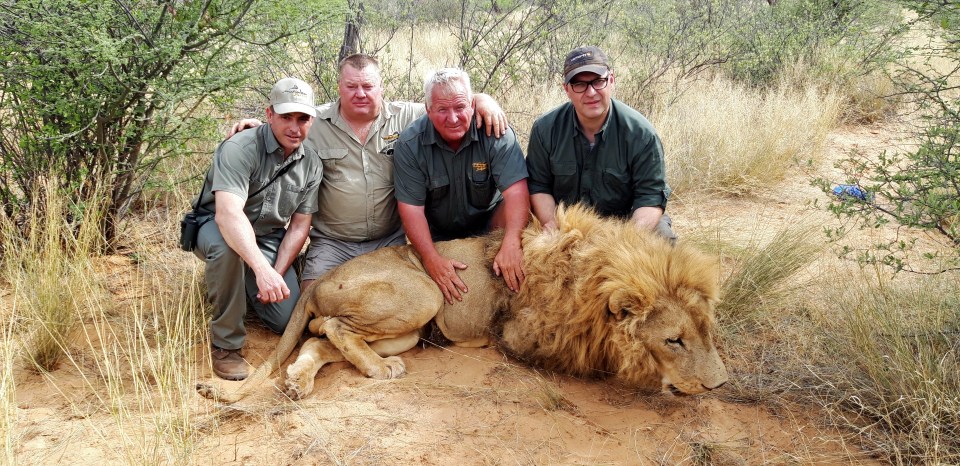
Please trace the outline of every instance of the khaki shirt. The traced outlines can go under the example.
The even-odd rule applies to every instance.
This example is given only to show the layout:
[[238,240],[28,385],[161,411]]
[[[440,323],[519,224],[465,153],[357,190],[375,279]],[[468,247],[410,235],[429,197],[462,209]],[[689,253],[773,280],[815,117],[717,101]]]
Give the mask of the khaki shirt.
[[[302,145],[285,160],[282,148],[274,136],[269,124],[264,124],[254,130],[240,132],[218,146],[215,152],[213,162],[206,176],[199,204],[201,211],[215,212],[215,191],[229,192],[246,200],[243,210],[253,227],[256,236],[262,236],[285,227],[294,213],[312,214],[317,208],[317,193],[322,175],[322,165],[312,149]],[[283,167],[294,164],[289,170],[254,197],[247,196],[265,187]]]
[[338,100],[318,107],[318,117],[309,134],[309,141],[319,154],[323,162],[323,182],[319,190],[318,211],[313,217],[312,227],[321,235],[344,241],[359,242],[382,238],[397,230],[401,224],[394,195],[393,164],[393,148],[401,131],[426,112],[423,104],[404,102],[384,102],[380,113],[371,128],[366,142],[359,141],[347,122],[340,115]]

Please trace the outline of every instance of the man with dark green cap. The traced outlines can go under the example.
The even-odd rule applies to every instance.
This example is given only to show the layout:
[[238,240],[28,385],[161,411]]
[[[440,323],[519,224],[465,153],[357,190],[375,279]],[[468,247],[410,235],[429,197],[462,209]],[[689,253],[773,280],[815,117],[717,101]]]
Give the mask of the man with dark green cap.
[[669,216],[664,213],[670,191],[665,179],[664,155],[660,139],[650,122],[637,111],[612,97],[615,89],[615,76],[605,53],[594,45],[573,49],[564,60],[563,87],[570,101],[537,118],[532,127],[526,161],[529,174],[528,182],[533,213],[546,228],[556,228],[556,207],[558,203],[572,204],[580,202],[591,206],[602,215],[629,218],[638,228],[654,230],[672,241],[676,239]]

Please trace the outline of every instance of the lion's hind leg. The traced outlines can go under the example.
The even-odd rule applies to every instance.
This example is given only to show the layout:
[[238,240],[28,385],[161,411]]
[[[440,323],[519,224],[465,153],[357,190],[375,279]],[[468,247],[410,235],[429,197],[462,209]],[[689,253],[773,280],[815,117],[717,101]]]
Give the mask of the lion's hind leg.
[[[362,373],[368,377],[379,379],[401,378],[406,372],[405,366],[401,358],[391,354],[385,358],[378,355],[367,343],[366,339],[361,335],[353,331],[351,327],[343,322],[338,318],[333,318],[324,323],[325,332],[331,343],[340,349],[344,357]],[[388,337],[385,339],[394,339],[398,337]],[[407,336],[410,332],[402,335]],[[377,338],[381,340],[386,338]]]
[[[305,342],[296,361],[287,368],[287,377],[285,383],[285,395],[295,400],[303,398],[312,392],[316,375],[323,366],[329,363],[344,361],[343,353],[327,339],[311,338]],[[380,356],[385,357],[394,356],[409,350],[416,346],[420,338],[420,329],[399,337],[379,340],[370,343],[369,347]]]

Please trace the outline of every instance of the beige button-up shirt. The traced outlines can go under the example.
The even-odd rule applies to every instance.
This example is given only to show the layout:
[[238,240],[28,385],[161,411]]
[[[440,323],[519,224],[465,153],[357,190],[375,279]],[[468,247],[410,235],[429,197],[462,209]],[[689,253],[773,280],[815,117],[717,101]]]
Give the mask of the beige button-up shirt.
[[323,161],[323,180],[319,190],[318,209],[313,218],[314,233],[344,241],[359,242],[382,238],[397,230],[401,224],[394,195],[393,166],[393,147],[403,129],[425,113],[424,104],[405,102],[384,102],[380,114],[372,125],[366,141],[359,141],[348,124],[340,114],[340,100],[318,107],[318,117],[310,132],[308,139]]

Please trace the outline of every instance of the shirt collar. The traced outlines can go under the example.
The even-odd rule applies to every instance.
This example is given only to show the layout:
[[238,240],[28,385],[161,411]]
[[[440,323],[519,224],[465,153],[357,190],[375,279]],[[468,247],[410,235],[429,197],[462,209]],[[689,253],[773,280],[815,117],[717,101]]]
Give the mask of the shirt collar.
[[[268,155],[273,155],[281,161],[284,161],[283,153],[283,149],[274,135],[269,123],[262,125],[266,127],[264,138],[264,149]],[[287,156],[286,161],[293,161],[303,157],[304,151],[304,145],[302,142],[299,147],[288,157]]]

